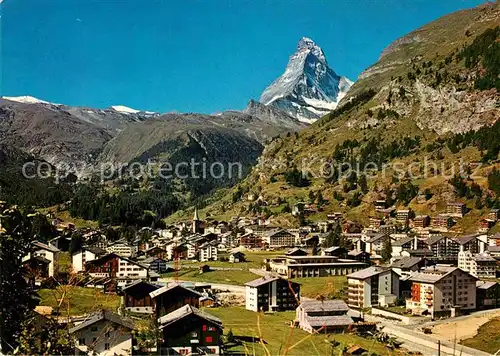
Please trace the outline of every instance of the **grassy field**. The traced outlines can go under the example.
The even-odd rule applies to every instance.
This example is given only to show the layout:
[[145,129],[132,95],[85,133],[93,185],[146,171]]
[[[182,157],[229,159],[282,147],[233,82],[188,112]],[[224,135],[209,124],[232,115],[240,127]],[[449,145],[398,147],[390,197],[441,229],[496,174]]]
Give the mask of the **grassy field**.
[[[231,353],[240,353],[252,355],[267,355],[263,345],[258,340],[253,343],[253,338],[262,337],[270,355],[283,355],[288,346],[287,355],[338,355],[344,346],[358,345],[370,351],[380,355],[392,355],[399,354],[389,350],[383,345],[355,335],[343,334],[322,335],[320,334],[312,335],[296,328],[290,328],[290,322],[295,316],[295,312],[282,312],[271,314],[264,314],[252,312],[241,307],[232,307],[230,308],[207,308],[205,311],[221,319],[224,325],[224,331],[226,335],[231,329],[236,339],[240,338],[244,343],[230,349]],[[333,350],[328,341],[335,340],[342,344]]]
[[[244,251],[246,258],[246,262],[238,263],[234,263],[219,261],[200,262],[196,261],[182,261],[181,270],[178,274],[179,279],[183,280],[241,285],[260,277],[248,270],[253,269],[260,269],[265,259],[271,258],[282,254],[287,251]],[[211,267],[230,268],[235,270],[215,270],[201,274],[200,275],[198,267],[205,264]],[[168,273],[161,276],[165,278],[170,278],[174,277],[175,273]]]
[[42,289],[39,291],[40,299],[40,305],[45,306],[50,306],[57,310],[62,297],[63,301],[59,309],[61,315],[67,315],[68,311],[71,316],[76,315],[80,315],[103,308],[109,309],[116,311],[120,304],[120,296],[109,294],[105,294],[98,290],[93,288],[89,288],[69,286],[60,286],[54,289]]
[[479,327],[478,334],[472,338],[467,339],[462,341],[461,344],[473,348],[490,353],[494,353],[500,350],[500,318],[497,318],[490,321]]
[[321,277],[299,278],[292,280],[301,284],[301,295],[305,297],[311,298],[315,298],[320,295],[327,297],[338,297],[341,292],[346,289],[347,283],[347,278],[344,276],[333,276],[331,277]]
[[[257,275],[252,273],[247,270],[215,270],[200,274],[198,269],[183,269],[177,273],[179,280],[206,282],[210,282],[214,283],[238,285],[243,285],[245,283],[260,277]],[[173,278],[175,275],[175,273],[167,273],[162,275],[163,278]]]

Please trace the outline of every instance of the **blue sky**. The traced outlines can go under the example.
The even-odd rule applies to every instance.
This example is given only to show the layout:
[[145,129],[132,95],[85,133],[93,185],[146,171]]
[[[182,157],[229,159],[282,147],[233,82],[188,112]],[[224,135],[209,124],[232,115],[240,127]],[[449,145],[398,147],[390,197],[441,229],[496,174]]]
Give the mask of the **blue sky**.
[[5,0],[1,3],[2,49],[2,76],[0,93],[7,96],[30,95],[53,102],[101,108],[120,104],[139,109],[166,112],[171,111],[212,113],[223,109],[243,109],[250,98],[258,98],[266,86],[282,73],[300,37],[310,37],[322,47],[332,68],[353,80],[367,67],[376,61],[381,51],[395,39],[426,23],[456,10],[475,6],[485,1],[476,0],[230,0]]

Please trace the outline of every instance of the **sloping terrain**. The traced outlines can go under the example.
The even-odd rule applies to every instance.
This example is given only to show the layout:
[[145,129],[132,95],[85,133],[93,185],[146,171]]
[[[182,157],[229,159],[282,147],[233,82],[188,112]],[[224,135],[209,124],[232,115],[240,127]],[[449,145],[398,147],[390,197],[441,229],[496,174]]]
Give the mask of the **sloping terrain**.
[[[474,222],[497,201],[487,178],[496,163],[499,145],[497,136],[487,129],[475,134],[470,131],[494,124],[500,117],[498,75],[499,41],[500,9],[493,3],[472,9],[450,14],[427,25],[396,41],[383,52],[379,62],[367,69],[335,110],[301,132],[277,138],[267,145],[259,162],[247,179],[234,189],[218,194],[216,202],[205,209],[208,214],[226,217],[244,212],[273,216],[276,220],[293,225],[300,223],[289,214],[291,205],[299,201],[313,204],[315,212],[308,219],[324,219],[329,212],[342,211],[350,218],[363,222],[376,215],[372,204],[375,199],[386,199],[397,206],[411,206],[419,213],[436,213],[442,210],[446,201],[458,199],[466,201],[471,208],[477,207],[467,224],[475,228]],[[461,195],[457,192],[458,182],[450,183],[455,173],[452,166],[463,161],[465,184],[477,192],[477,184],[481,193]],[[395,163],[422,173],[412,180],[394,168]],[[351,176],[347,169],[339,167],[339,163],[361,164],[361,172]],[[247,191],[262,196],[266,204],[245,201]],[[482,167],[473,175],[469,172],[476,162],[482,162]],[[366,170],[368,162],[374,162],[378,168]],[[434,163],[436,167],[424,166],[426,160]],[[368,178],[360,176],[372,173]],[[302,173],[308,177],[302,180]]]

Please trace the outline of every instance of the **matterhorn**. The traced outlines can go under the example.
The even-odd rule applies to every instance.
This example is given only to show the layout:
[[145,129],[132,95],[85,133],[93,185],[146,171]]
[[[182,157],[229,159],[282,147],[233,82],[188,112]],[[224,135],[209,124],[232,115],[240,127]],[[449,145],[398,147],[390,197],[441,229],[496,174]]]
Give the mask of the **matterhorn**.
[[311,123],[333,110],[345,95],[353,83],[347,78],[339,75],[329,67],[323,50],[310,38],[304,37],[299,41],[297,50],[290,58],[284,73],[265,89],[260,98],[260,102],[266,105],[275,107],[304,122]]

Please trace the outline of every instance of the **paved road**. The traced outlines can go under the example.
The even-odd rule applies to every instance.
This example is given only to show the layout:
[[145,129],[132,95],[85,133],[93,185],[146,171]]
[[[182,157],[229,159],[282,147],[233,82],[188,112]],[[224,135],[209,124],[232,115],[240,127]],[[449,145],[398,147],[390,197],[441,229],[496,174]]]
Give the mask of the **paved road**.
[[[422,352],[425,356],[429,355],[430,356],[438,355],[438,339],[430,335],[427,335],[417,331],[385,321],[380,323],[384,328],[384,332],[396,337],[403,342],[404,346],[405,347],[412,351],[417,351]],[[451,342],[445,341],[441,341],[441,356],[454,356],[458,355],[465,356],[487,356],[491,354],[484,352],[460,345],[455,345]]]

